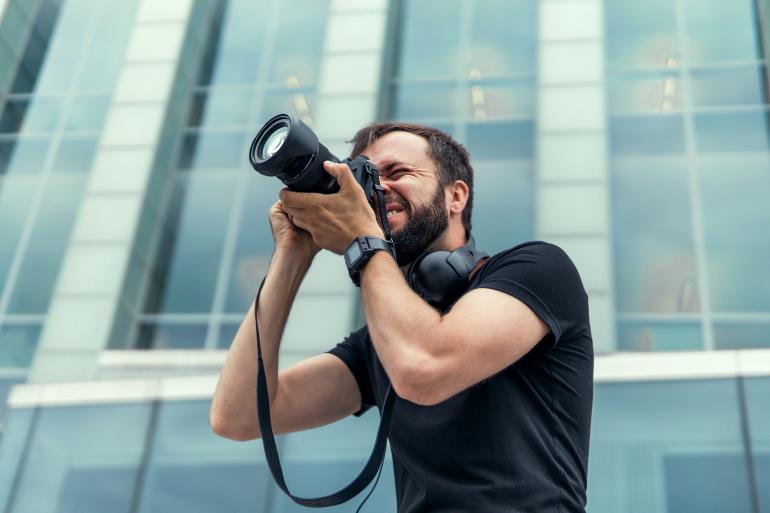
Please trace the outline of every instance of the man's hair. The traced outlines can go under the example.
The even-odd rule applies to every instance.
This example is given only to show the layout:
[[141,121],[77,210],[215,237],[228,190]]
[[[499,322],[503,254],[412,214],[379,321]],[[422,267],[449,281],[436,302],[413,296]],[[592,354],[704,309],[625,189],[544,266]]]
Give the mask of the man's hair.
[[352,156],[360,155],[364,149],[381,137],[390,132],[401,131],[410,133],[420,136],[428,142],[428,155],[437,167],[439,184],[442,188],[452,184],[456,180],[461,180],[467,184],[469,191],[467,203],[462,213],[461,219],[467,236],[471,233],[471,221],[473,198],[473,172],[468,151],[447,133],[431,127],[416,124],[395,122],[372,123],[360,129],[349,142],[353,142]]

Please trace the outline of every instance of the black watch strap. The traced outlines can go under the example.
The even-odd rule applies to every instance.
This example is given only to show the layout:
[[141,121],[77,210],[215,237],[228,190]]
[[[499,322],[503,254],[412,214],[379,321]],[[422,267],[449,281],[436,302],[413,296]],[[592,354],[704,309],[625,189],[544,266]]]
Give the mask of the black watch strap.
[[360,236],[353,240],[346,250],[344,255],[349,274],[353,282],[356,286],[360,286],[360,273],[376,251],[387,251],[395,260],[395,249],[392,241],[387,241],[377,237],[367,236]]

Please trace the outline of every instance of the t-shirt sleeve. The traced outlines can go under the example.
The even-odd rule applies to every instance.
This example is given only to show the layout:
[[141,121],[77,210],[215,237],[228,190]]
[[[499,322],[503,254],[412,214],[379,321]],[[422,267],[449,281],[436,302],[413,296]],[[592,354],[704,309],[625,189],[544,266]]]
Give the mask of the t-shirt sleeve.
[[572,261],[562,249],[555,245],[543,242],[533,242],[512,249],[496,256],[487,264],[490,268],[484,269],[478,287],[494,289],[507,293],[523,302],[549,326],[553,337],[551,345],[557,344],[563,337],[576,331],[588,328],[588,309],[587,296],[578,272]]
[[336,356],[342,360],[348,367],[353,375],[358,385],[361,397],[361,408],[353,415],[360,416],[375,404],[374,395],[369,376],[367,364],[367,342],[368,344],[367,328],[365,327],[352,333],[341,342],[327,352]]

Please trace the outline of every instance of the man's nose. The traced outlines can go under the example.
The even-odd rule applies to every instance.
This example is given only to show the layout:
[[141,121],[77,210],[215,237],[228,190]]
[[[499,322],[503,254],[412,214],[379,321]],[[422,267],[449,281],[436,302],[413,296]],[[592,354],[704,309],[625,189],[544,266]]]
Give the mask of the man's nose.
[[380,176],[380,184],[383,188],[383,192],[387,195],[390,191],[391,189],[391,185],[390,187],[391,182],[385,177]]

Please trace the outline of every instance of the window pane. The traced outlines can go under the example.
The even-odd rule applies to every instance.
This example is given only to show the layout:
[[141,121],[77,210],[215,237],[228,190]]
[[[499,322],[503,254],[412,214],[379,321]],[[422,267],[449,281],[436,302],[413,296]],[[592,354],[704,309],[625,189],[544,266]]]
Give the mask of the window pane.
[[649,72],[629,74],[616,74],[608,77],[608,106],[611,113],[635,113],[642,112],[657,113],[682,109],[682,95],[680,78],[678,72]]
[[717,349],[748,349],[765,348],[770,347],[770,323],[764,322],[755,322],[751,323],[743,322],[715,322],[714,327],[714,333],[715,345]]
[[[5,421],[5,417],[7,410],[7,401],[12,388],[16,385],[26,381],[26,377],[0,377],[0,443],[7,428]],[[0,455],[0,465],[2,462],[2,458]],[[0,491],[0,497],[4,496]],[[1,485],[0,490],[2,490]]]
[[95,96],[93,97],[83,97],[73,99],[69,108],[69,112],[63,127],[65,131],[97,131],[101,129],[110,103],[110,96]]
[[770,232],[767,228],[770,222],[770,167],[767,162],[746,160],[723,159],[710,161],[700,165],[700,180],[703,209],[703,225],[708,263],[712,309],[716,311],[770,311],[770,288],[756,284],[770,283]]
[[699,322],[684,322],[678,321],[666,322],[626,321],[618,323],[618,349],[625,351],[680,351],[699,350],[703,349],[701,326]]
[[12,313],[45,313],[53,290],[70,236],[72,226],[79,208],[85,183],[85,177],[76,175],[49,176],[49,183],[43,199],[13,292],[8,309]]
[[458,111],[457,98],[457,86],[453,83],[402,83],[394,87],[394,102],[392,116],[395,119],[436,118],[446,118],[456,116]]
[[81,53],[86,42],[88,31],[84,29],[89,25],[94,10],[98,9],[98,5],[88,0],[69,0],[61,6],[61,12],[47,52],[36,88],[38,92],[64,92],[68,90],[75,76],[73,72],[76,68]]
[[138,338],[134,346],[138,348],[167,349],[202,349],[205,345],[206,336],[208,327],[208,324],[176,324],[169,322],[160,323],[149,322],[140,324],[138,334]]
[[614,166],[612,184],[612,224],[614,248],[616,303],[619,311],[671,313],[699,311],[698,286],[692,236],[687,174],[684,162],[639,161],[635,163]]
[[40,513],[100,513],[107,511],[118,513],[129,512],[143,450],[151,406],[144,404],[122,405],[47,407],[42,409],[21,477],[17,495],[11,511],[17,513],[32,511]]
[[719,113],[704,113],[695,115],[695,132],[698,149],[702,152],[744,152],[757,151],[766,152],[770,151],[770,146],[768,142],[768,128],[770,120],[766,111],[756,111],[754,112]]
[[52,132],[56,127],[58,123],[62,108],[62,99],[50,99],[35,97],[31,102],[23,127],[23,132]]
[[36,350],[42,326],[40,324],[24,325],[14,325],[6,322],[0,329],[0,367],[23,368],[30,367]]
[[16,477],[19,470],[19,464],[23,454],[25,444],[29,435],[30,426],[34,413],[33,409],[22,408],[24,409],[9,409],[6,417],[3,421],[3,430],[0,445],[0,507],[5,508],[7,499],[10,495]]
[[0,133],[15,133],[20,131],[23,122],[29,105],[29,100],[8,100],[0,116]]
[[535,69],[536,49],[537,4],[528,0],[484,0],[471,3],[473,11],[471,54],[471,69],[476,69],[484,76],[517,71],[529,71]]
[[639,116],[614,116],[610,118],[610,148],[613,156],[677,154],[685,152],[684,131],[684,126],[682,117],[678,115],[641,115]]
[[252,0],[233,0],[228,3],[224,17],[224,21],[216,55],[214,74],[210,83],[214,85],[235,84],[254,84],[259,68],[261,51],[264,44],[265,29],[270,21],[272,9],[265,3],[257,3]]
[[606,4],[607,62],[609,69],[659,68],[678,59],[678,50],[676,28],[675,4],[666,0],[652,0],[643,2],[638,0],[608,0]]
[[217,340],[217,348],[222,349],[228,349],[235,337],[240,326],[240,323],[223,323],[219,329],[219,334]]
[[296,81],[298,85],[305,85],[317,82],[324,44],[324,38],[330,2],[315,0],[285,0],[278,3],[280,10],[279,19],[272,21],[279,27],[290,27],[290,30],[278,30],[273,45],[274,49],[270,56],[271,61],[268,83],[288,85]]
[[753,453],[760,512],[766,513],[770,512],[770,403],[767,399],[770,395],[770,377],[748,378],[744,380],[748,417],[749,431],[751,435],[751,445]]
[[761,105],[766,103],[763,80],[766,68],[753,65],[748,66],[734,66],[693,70],[691,77],[693,92],[693,99],[696,106],[745,105]]
[[203,125],[208,126],[222,126],[243,125],[248,122],[254,94],[252,91],[231,91],[214,89],[208,92],[198,93],[194,102],[190,122],[191,126]]
[[479,81],[472,81],[470,87],[463,91],[465,98],[465,110],[462,114],[474,119],[488,119],[511,117],[532,117],[534,113],[535,100],[534,95],[535,87],[532,81],[477,80]]
[[534,148],[534,127],[532,121],[516,122],[504,122],[470,123],[467,127],[467,148],[474,162],[485,160],[496,160],[505,159],[528,160],[533,158]]
[[98,139],[91,137],[85,138],[62,138],[59,144],[59,148],[52,166],[53,172],[85,172],[90,170],[94,155],[98,144]]
[[753,0],[734,0],[727,2],[720,0],[684,0],[685,22],[687,29],[687,50],[689,59],[694,63],[704,62],[754,60],[760,58],[756,28],[755,8]]
[[273,511],[268,509],[268,483],[273,487],[259,441],[244,444],[219,437],[212,432],[208,422],[210,401],[177,401],[163,403],[160,407],[147,473],[147,479],[140,502],[139,511],[143,513],[208,513],[218,511],[236,513],[244,513],[256,511]]
[[719,513],[727,511],[742,512],[751,511],[746,460],[742,437],[737,386],[735,380],[706,380],[636,383],[603,383],[596,386],[593,415],[589,467],[588,510],[594,513],[630,513],[640,511],[699,512]]
[[34,197],[40,185],[34,177],[18,176],[11,176],[2,178],[2,187],[0,187],[0,293],[4,288],[8,278],[8,274],[14,258],[25,222],[30,212]]
[[243,132],[207,132],[203,131],[185,136],[178,166],[182,169],[194,168],[201,169],[211,169],[234,168],[248,162],[248,145],[251,141],[247,142]]
[[51,146],[49,138],[31,138],[21,137],[17,139],[9,141],[0,141],[0,175],[5,174],[9,175],[16,174],[37,174],[42,172],[46,156]]
[[424,0],[403,2],[403,17],[401,21],[400,50],[397,76],[412,78],[420,77],[455,76],[463,72],[460,68],[461,60],[458,34],[460,33],[460,0]]

